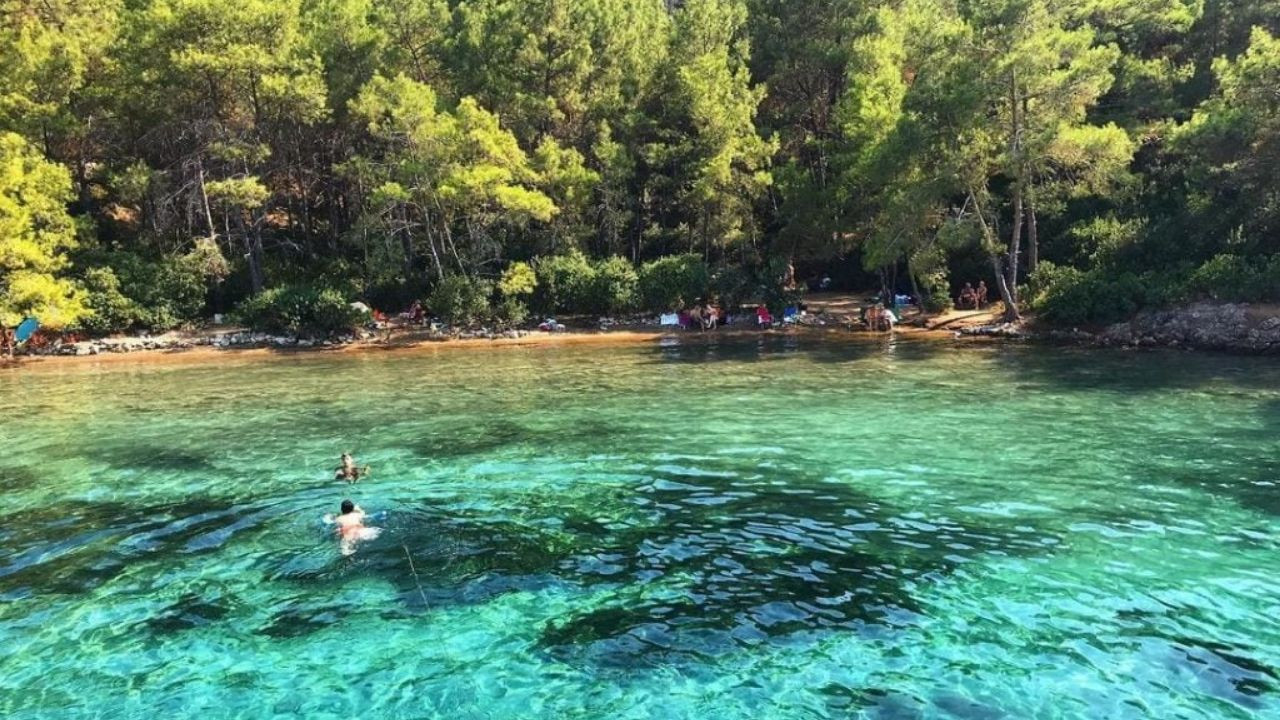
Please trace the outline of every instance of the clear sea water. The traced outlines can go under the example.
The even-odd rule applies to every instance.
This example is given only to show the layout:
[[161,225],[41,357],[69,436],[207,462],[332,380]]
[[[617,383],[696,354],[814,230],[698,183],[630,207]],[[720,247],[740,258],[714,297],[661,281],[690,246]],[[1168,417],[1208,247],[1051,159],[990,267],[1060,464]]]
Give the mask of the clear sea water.
[[[7,718],[641,718],[698,720],[824,718],[1280,718],[1280,362],[1204,354],[1093,351],[934,342],[767,339],[622,346],[236,358],[205,365],[69,365],[0,372],[0,478],[5,508],[0,543],[0,716]],[[380,517],[383,534],[345,558],[320,518],[349,496]],[[353,487],[330,479],[344,449],[373,471]]]

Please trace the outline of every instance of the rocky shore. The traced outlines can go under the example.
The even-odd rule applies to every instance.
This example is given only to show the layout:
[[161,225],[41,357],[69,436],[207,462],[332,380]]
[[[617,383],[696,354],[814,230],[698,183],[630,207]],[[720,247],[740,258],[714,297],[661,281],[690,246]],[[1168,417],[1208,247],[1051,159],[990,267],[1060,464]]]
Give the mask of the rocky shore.
[[1096,331],[1077,329],[1047,329],[1029,325],[1006,324],[969,327],[957,332],[962,336],[980,336],[1035,340],[1098,347],[1134,348],[1145,347],[1162,347],[1253,354],[1280,354],[1280,307],[1230,303],[1201,302],[1181,308],[1142,312],[1126,322],[1118,323]]
[[[201,333],[171,333],[157,336],[106,338],[68,342],[56,340],[45,346],[33,350],[30,354],[40,356],[85,356],[153,351],[179,351],[202,347],[213,349],[252,349],[256,348],[301,349],[335,348],[379,341],[385,336],[376,332],[365,331],[329,338],[313,338],[236,330]],[[495,331],[482,330],[460,332],[422,331],[420,340],[514,339],[527,336],[531,331],[519,330]]]

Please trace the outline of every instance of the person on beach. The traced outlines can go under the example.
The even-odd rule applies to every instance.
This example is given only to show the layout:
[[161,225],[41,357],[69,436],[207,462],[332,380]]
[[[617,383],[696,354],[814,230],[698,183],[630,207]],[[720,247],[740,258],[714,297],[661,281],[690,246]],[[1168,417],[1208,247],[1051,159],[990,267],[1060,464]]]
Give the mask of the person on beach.
[[364,523],[366,516],[365,511],[349,499],[345,499],[341,502],[340,509],[341,513],[333,518],[334,525],[339,539],[340,552],[345,556],[355,553],[356,543],[363,540],[371,540],[377,537],[381,532],[381,528],[367,527]]
[[988,289],[984,281],[980,281],[976,293],[976,299],[977,307],[980,308],[985,307],[987,303]]

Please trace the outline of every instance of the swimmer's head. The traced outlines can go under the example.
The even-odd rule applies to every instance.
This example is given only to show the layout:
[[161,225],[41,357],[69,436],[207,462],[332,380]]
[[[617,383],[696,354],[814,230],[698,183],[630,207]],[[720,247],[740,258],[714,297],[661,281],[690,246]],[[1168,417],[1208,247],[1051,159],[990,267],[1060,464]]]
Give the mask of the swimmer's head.
[[349,499],[346,499],[341,502],[341,514],[347,514],[353,512],[355,507],[353,501]]

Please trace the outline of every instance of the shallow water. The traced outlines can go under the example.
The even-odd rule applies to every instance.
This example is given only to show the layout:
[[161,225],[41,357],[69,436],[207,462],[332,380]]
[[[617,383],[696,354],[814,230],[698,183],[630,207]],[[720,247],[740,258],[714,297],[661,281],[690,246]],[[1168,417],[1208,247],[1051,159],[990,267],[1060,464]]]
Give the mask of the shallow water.
[[[1280,717],[1280,364],[1267,360],[1173,353],[1130,353],[882,341],[836,343],[774,339],[579,349],[542,348],[225,361],[216,366],[86,367],[0,373],[0,481],[7,507],[0,547],[0,712],[6,718],[306,717],[311,718],[1219,718]],[[385,515],[382,535],[344,558],[320,519],[346,495]],[[353,488],[330,481],[339,453],[350,448],[373,475]]]

